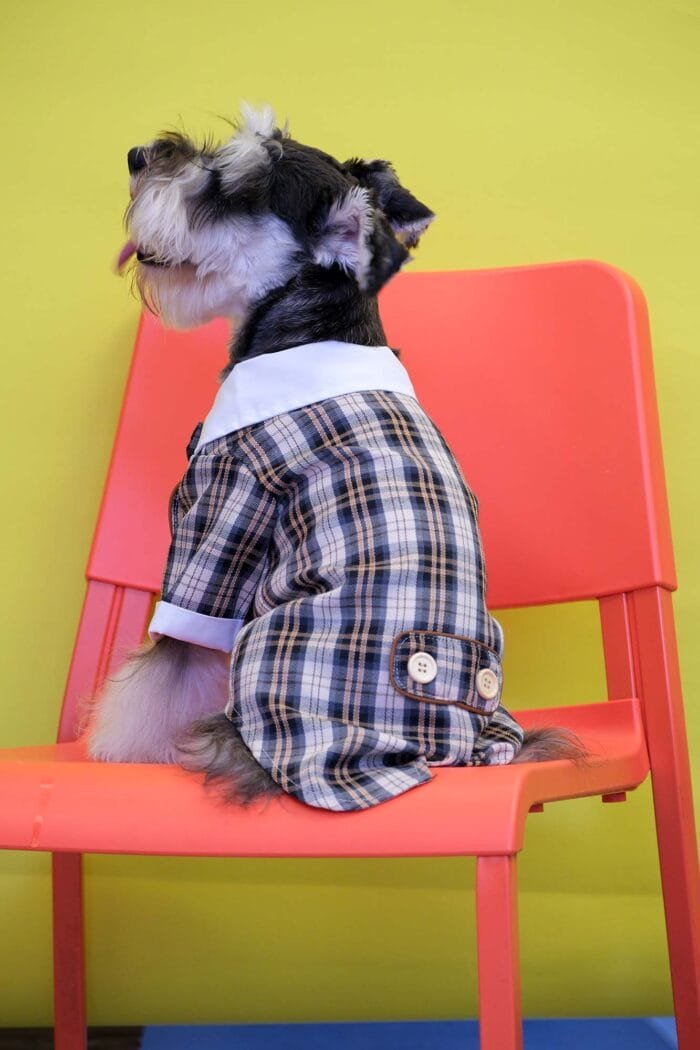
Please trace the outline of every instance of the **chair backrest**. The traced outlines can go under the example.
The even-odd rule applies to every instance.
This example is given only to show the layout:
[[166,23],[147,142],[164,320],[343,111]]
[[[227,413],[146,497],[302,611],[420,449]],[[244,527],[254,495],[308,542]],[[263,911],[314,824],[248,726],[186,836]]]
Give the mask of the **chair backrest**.
[[[399,348],[420,398],[453,449],[478,500],[489,578],[489,602],[493,608],[575,600],[625,592],[654,584],[676,587],[646,310],[641,292],[631,279],[614,268],[595,262],[573,262],[498,270],[403,274],[382,292],[381,309],[390,344]],[[185,448],[195,424],[206,414],[215,394],[218,373],[226,360],[227,326],[220,321],[189,333],[167,331],[145,313],[140,324],[125,400],[88,571],[88,578],[154,592],[158,591],[168,542],[166,507],[171,490],[185,467]]]

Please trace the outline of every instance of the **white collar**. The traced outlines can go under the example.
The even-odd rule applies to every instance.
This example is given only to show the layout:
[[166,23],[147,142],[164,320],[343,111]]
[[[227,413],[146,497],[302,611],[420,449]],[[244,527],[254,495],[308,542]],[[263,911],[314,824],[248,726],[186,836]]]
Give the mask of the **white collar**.
[[359,391],[372,390],[392,391],[417,398],[408,374],[389,346],[371,347],[332,340],[298,346],[242,361],[234,367],[220,387],[212,407],[204,422],[195,451],[210,442],[252,424],[328,398]]

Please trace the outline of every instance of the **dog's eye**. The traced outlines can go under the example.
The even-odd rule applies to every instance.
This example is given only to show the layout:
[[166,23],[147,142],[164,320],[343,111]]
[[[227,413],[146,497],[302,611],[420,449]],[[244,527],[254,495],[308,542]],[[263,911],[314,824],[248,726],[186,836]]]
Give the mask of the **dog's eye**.
[[151,151],[152,159],[157,160],[168,160],[172,158],[176,152],[174,144],[165,140],[161,141],[157,141],[152,144]]

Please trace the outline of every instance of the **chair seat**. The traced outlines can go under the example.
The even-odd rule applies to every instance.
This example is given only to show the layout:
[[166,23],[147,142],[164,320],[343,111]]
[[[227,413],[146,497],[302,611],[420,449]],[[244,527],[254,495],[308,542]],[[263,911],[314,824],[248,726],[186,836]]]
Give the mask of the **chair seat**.
[[517,712],[523,726],[556,725],[571,729],[581,737],[594,758],[583,768],[567,760],[477,768],[433,767],[434,780],[386,803],[362,812],[336,813],[313,809],[286,796],[246,808],[220,805],[202,790],[201,777],[168,765],[95,763],[86,757],[83,741],[0,751],[0,846],[5,848],[81,852],[222,856],[347,856],[491,855],[515,853],[522,848],[526,816],[532,804],[631,789],[643,781],[649,769],[638,699],[629,699],[589,705]]

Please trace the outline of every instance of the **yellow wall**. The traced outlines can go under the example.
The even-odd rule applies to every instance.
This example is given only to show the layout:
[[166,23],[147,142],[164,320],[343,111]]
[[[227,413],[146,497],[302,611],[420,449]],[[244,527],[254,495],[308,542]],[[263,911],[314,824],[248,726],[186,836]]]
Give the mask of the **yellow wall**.
[[[700,753],[698,616],[700,546],[697,541],[699,456],[697,407],[700,390],[697,185],[700,22],[697,0],[467,0],[332,3],[327,0],[241,0],[96,3],[35,1],[2,5],[0,73],[3,105],[3,378],[9,392],[3,413],[3,644],[0,744],[50,741],[82,597],[82,577],[137,320],[137,305],[109,269],[119,243],[126,195],[125,151],[179,118],[192,130],[221,127],[213,115],[234,113],[240,98],[271,102],[297,136],[337,155],[388,156],[409,186],[439,213],[414,265],[427,269],[485,267],[583,257],[606,259],[637,277],[650,303],[668,483],[680,582],[675,604],[693,755]],[[471,861],[237,862],[98,857],[87,860],[91,1022],[462,1017],[475,1011],[472,903],[463,892],[473,875]],[[649,791],[645,786],[623,806],[602,806],[597,800],[564,803],[531,820],[521,867],[524,1000],[529,1015],[646,1014],[671,1010]],[[506,614],[508,701],[517,706],[599,699],[604,685],[596,607],[587,605]],[[0,856],[3,956],[13,959],[0,980],[0,1024],[49,1023],[50,993],[47,857]]]

